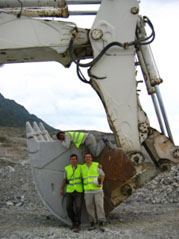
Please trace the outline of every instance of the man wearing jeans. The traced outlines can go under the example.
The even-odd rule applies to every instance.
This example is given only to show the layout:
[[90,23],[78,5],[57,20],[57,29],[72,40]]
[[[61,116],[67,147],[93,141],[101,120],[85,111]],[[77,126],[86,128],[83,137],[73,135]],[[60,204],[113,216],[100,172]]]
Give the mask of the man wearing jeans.
[[106,221],[104,209],[104,196],[103,189],[102,189],[105,176],[103,170],[98,167],[99,163],[95,162],[92,162],[93,159],[91,154],[87,153],[84,158],[85,162],[81,167],[84,191],[84,195],[86,207],[88,214],[89,214],[90,226],[88,230],[93,230],[97,227],[96,226],[97,221],[99,223],[99,227],[101,231],[104,231],[104,222]]
[[78,158],[76,154],[72,154],[70,157],[70,164],[65,167],[65,172],[64,179],[63,179],[60,191],[60,195],[64,195],[64,189],[66,185],[66,207],[67,213],[72,222],[72,228],[74,232],[79,232],[80,228],[81,220],[81,212],[83,197],[83,189],[81,175],[81,166],[78,162]]

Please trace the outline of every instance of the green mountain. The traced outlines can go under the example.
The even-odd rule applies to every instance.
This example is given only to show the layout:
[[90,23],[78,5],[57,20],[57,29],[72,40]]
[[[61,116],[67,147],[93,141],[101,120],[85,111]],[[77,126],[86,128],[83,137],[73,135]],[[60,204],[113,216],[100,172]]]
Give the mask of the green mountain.
[[38,122],[36,123],[42,122],[47,130],[55,130],[54,128],[47,124],[42,120],[33,114],[30,114],[25,108],[25,107],[19,104],[17,104],[14,100],[6,99],[0,92],[0,126],[9,127],[25,127],[27,121],[29,121],[31,123],[35,121]]

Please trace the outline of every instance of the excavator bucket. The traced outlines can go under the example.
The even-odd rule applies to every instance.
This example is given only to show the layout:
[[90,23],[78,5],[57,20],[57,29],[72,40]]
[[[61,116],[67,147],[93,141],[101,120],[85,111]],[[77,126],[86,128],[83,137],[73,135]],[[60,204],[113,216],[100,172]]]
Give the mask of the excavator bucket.
[[83,153],[84,155],[83,147],[77,150],[75,146],[72,146],[68,151],[61,145],[60,141],[53,140],[45,129],[42,123],[38,125],[35,121],[32,126],[28,121],[26,124],[26,132],[28,149],[30,154],[30,158],[34,180],[35,181],[36,187],[42,201],[45,205],[52,213],[52,214],[58,218],[67,225],[72,225],[68,217],[66,212],[65,199],[60,194],[60,189],[61,183],[64,177],[64,167],[69,164],[70,155],[73,153],[77,154],[79,158],[79,163],[82,163]]
[[[33,175],[37,190],[43,202],[52,213],[54,215],[67,225],[71,225],[71,222],[66,213],[65,198],[60,195],[60,189],[61,183],[64,177],[64,167],[69,164],[70,155],[73,153],[77,154],[79,159],[79,163],[84,164],[83,160],[86,149],[83,145],[78,150],[73,144],[68,150],[63,147],[60,141],[52,138],[44,127],[42,123],[38,125],[35,121],[32,126],[28,121],[26,124],[26,130],[27,142],[33,174]],[[135,192],[139,188],[152,179],[162,171],[159,166],[149,160],[138,162],[138,160],[131,161],[130,157],[122,148],[113,148],[106,146],[98,157],[97,156],[94,160],[102,164],[105,175],[104,188],[104,206],[106,215],[108,215],[111,211]],[[87,223],[87,216],[85,206],[83,206],[82,221]],[[175,162],[170,163],[170,167],[178,162],[178,158]],[[168,160],[165,160],[165,165],[169,168]],[[157,134],[157,142],[160,141],[160,135]],[[148,148],[152,147],[148,144],[152,142],[147,142]],[[147,154],[143,147],[143,153]],[[160,163],[161,159],[157,162]],[[153,139],[148,140],[152,141]],[[175,151],[179,149],[175,149]]]

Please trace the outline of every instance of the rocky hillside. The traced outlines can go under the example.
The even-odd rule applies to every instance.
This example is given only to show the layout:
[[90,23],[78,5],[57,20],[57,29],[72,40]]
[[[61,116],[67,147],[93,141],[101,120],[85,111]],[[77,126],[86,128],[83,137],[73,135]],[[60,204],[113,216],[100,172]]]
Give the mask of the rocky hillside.
[[13,100],[7,99],[0,93],[0,126],[11,127],[25,127],[26,122],[28,121],[32,123],[34,121],[38,122],[36,123],[43,122],[44,126],[49,130],[54,130],[54,128],[47,124],[42,120],[33,114],[31,114],[21,105],[17,103]]

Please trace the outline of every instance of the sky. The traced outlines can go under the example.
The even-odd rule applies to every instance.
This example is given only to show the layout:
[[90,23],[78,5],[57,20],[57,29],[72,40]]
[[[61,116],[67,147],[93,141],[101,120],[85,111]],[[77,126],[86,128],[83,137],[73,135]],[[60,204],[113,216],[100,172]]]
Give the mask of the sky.
[[[73,63],[70,68],[65,68],[60,63],[54,62],[46,62],[44,63],[33,63],[11,64],[4,65],[0,67],[0,92],[5,98],[12,99],[23,106],[32,114],[34,114],[52,126],[62,130],[82,129],[91,130],[97,130],[105,132],[110,132],[105,112],[102,104],[94,90],[87,84],[82,83],[78,78],[76,74],[76,69]],[[160,75],[164,82],[160,85],[160,89],[175,144],[179,146],[179,95],[178,91],[179,87],[179,76],[178,72],[179,66],[178,56],[179,50],[179,33],[178,29],[179,17],[179,0],[141,0],[140,7],[140,15],[147,16],[152,21],[157,36],[151,46],[153,53]],[[150,97],[147,94],[144,84],[141,84],[140,100],[144,110],[148,116],[152,127],[159,128]],[[90,28],[95,17],[83,16],[81,17],[70,17],[68,20],[76,23],[78,27]],[[142,80],[140,73],[138,80]]]

